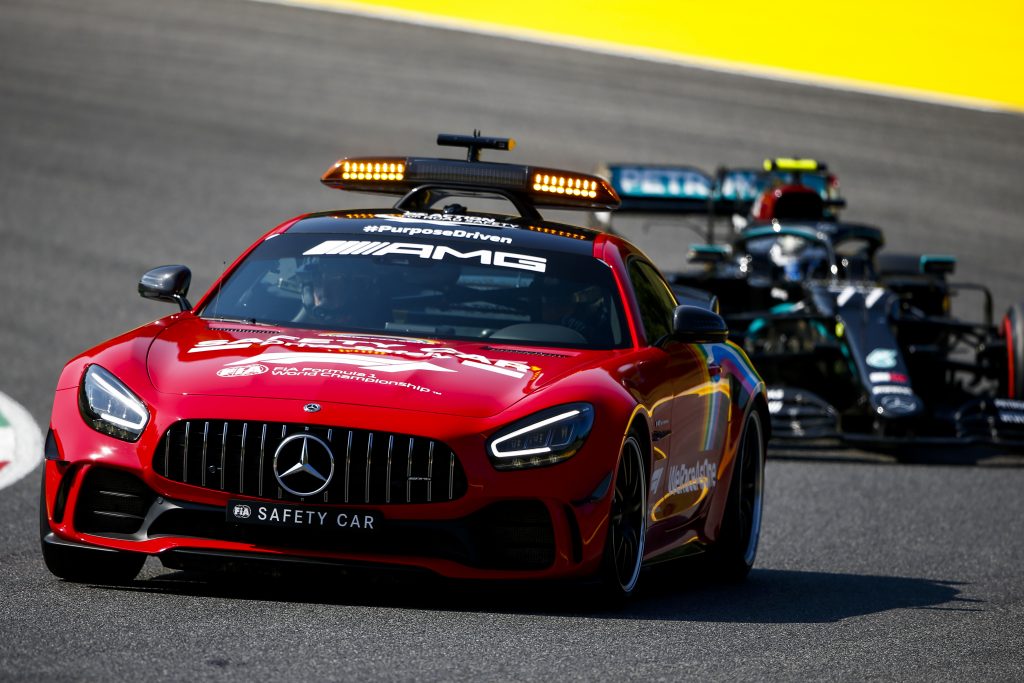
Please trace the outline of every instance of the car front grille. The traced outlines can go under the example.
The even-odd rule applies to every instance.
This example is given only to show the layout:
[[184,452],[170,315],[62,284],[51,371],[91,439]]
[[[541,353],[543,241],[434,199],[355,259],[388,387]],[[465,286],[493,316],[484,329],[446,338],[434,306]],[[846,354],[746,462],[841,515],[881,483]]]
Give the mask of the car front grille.
[[[339,504],[367,504],[380,505],[443,502],[459,499],[468,489],[465,473],[456,455],[444,443],[409,435],[334,427],[285,423],[210,420],[193,420],[176,422],[163,435],[154,454],[153,466],[157,474],[178,482],[245,496]],[[327,444],[333,455],[333,475],[323,490],[311,495],[298,496],[281,487],[274,473],[275,454],[286,439],[299,434],[309,434]]]

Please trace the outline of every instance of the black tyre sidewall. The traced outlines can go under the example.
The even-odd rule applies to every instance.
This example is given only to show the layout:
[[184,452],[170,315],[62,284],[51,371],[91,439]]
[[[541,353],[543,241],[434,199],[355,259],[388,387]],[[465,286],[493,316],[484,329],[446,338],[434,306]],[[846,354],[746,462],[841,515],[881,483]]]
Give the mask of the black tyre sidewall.
[[[745,419],[742,437],[739,444],[719,539],[708,551],[713,571],[717,577],[726,582],[742,581],[750,571],[756,559],[756,544],[752,558],[748,560],[747,556],[751,539],[741,520],[740,510],[743,480],[744,460],[747,456],[747,439],[755,437],[762,441],[759,451],[760,464],[755,471],[759,479],[761,501],[760,505],[763,509],[763,470],[765,463],[764,420],[757,410],[752,408]],[[760,534],[760,515],[756,522],[751,520],[751,526],[757,525],[756,529],[751,528],[751,533]],[[759,430],[754,429],[754,420],[760,426]]]
[[115,584],[127,583],[134,579],[144,564],[146,555],[140,553],[116,552],[69,547],[46,542],[45,538],[51,531],[46,507],[45,480],[45,465],[40,486],[39,516],[40,520],[40,545],[44,561],[48,570],[57,577],[72,582]]
[[883,253],[876,256],[876,260],[879,276],[916,275],[920,275],[920,255],[907,253]]
[[[1004,317],[1000,332],[1004,336],[1007,348],[1006,369],[1004,375],[1005,393],[1007,397],[1017,399],[1024,399],[1024,303],[1017,303],[1010,307]],[[1011,385],[1010,376],[1011,363],[1013,370],[1013,380]]]
[[[616,567],[612,542],[611,515],[609,515],[609,526],[602,563],[600,583],[604,596],[613,602],[626,599],[634,593],[638,584],[646,540],[647,496],[647,472],[643,449],[637,436],[632,431],[624,442],[612,487],[613,495],[619,479],[624,459],[628,457],[637,457],[637,466],[642,478],[641,482],[643,521],[638,547],[639,565],[627,585],[622,584]],[[635,447],[635,454],[628,446],[632,443]]]

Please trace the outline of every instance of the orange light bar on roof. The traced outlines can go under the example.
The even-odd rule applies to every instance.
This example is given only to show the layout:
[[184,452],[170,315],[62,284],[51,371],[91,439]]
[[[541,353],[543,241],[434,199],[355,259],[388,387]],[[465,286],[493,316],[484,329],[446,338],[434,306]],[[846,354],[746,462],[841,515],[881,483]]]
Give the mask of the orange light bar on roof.
[[370,183],[376,185],[398,184],[405,180],[406,170],[406,158],[381,157],[379,158],[363,158],[343,159],[334,164],[322,177],[322,182],[326,185],[340,189],[350,189],[349,185]]
[[529,190],[538,198],[538,202],[543,203],[545,196],[553,196],[567,199],[571,198],[602,205],[607,204],[617,206],[620,199],[604,178],[595,175],[573,173],[561,170],[530,167]]
[[582,179],[578,177],[555,175],[536,173],[534,177],[533,186],[533,191],[548,192],[554,194],[563,194],[591,198],[597,198],[597,181],[588,179]]
[[418,188],[431,187],[478,192],[493,191],[498,194],[518,196],[536,206],[571,209],[595,209],[614,210],[621,201],[607,181],[599,176],[554,169],[512,164],[432,158],[361,157],[343,159],[334,164],[320,179],[324,184],[335,189],[403,195]]
[[341,164],[342,180],[404,180],[405,166],[403,162],[359,161],[346,161]]

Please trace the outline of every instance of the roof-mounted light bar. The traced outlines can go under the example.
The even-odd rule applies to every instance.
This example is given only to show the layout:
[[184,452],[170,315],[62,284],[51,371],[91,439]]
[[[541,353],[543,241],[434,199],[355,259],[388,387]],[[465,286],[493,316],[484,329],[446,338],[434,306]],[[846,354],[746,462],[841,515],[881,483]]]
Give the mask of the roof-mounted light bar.
[[438,190],[452,194],[460,192],[493,193],[513,198],[531,206],[564,209],[588,209],[615,210],[621,201],[609,182],[600,176],[564,170],[533,166],[479,161],[480,149],[512,150],[516,144],[512,139],[441,134],[437,142],[444,146],[465,146],[468,150],[467,160],[412,157],[363,157],[342,159],[325,172],[321,180],[328,187],[342,190],[400,195],[429,190]]
[[780,157],[772,159],[764,159],[763,166],[764,170],[769,172],[774,171],[808,172],[823,171],[827,171],[827,166],[824,162],[820,162],[810,158]]
[[406,158],[381,158],[379,159],[356,159],[339,161],[334,168],[340,170],[342,181],[362,181],[381,182],[404,181]]

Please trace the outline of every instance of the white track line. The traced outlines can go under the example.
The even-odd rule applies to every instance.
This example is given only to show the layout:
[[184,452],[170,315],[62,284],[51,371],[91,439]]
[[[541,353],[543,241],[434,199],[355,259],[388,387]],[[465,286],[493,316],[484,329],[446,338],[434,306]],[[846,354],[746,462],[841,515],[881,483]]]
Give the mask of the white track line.
[[0,471],[0,490],[14,483],[33,470],[42,458],[43,442],[40,429],[28,411],[4,393],[0,392],[0,412],[10,426],[0,428],[6,435],[0,442],[4,452],[0,452],[0,458],[11,459]]
[[880,84],[841,77],[806,73],[782,68],[687,55],[656,49],[538,31],[529,29],[434,15],[425,13],[337,0],[322,2],[315,0],[249,0],[256,2],[391,21],[426,27],[490,36],[534,44],[572,49],[598,54],[789,83],[960,108],[992,113],[1016,115],[1022,114],[1012,106],[989,100],[934,92],[907,87]]

